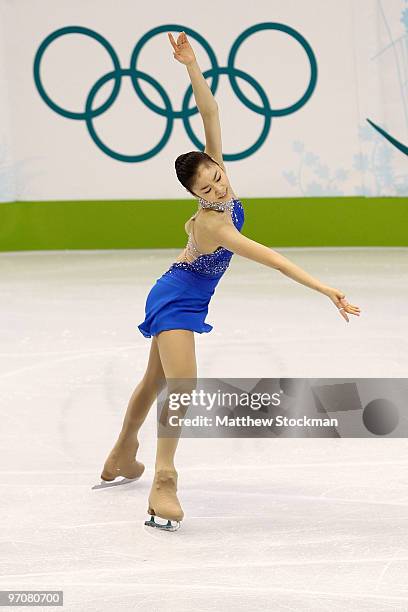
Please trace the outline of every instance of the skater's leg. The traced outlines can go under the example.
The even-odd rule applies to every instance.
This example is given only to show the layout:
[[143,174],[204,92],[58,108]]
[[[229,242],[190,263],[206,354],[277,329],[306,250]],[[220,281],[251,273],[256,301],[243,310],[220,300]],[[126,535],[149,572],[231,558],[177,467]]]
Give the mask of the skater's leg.
[[[168,413],[168,397],[170,393],[190,393],[196,386],[197,374],[194,339],[193,331],[188,330],[177,329],[161,331],[157,336],[161,361],[166,378],[167,391],[165,401],[160,404],[161,412]],[[174,456],[178,444],[179,436],[181,430],[172,428],[171,437],[158,437],[155,467],[155,473],[149,497],[148,514],[179,522],[183,519],[184,514],[176,494],[178,476],[174,464]],[[154,522],[149,521],[144,524],[157,527]]]
[[165,374],[162,366],[158,348],[157,338],[153,335],[150,350],[149,359],[145,373],[135,389],[129,401],[118,442],[125,447],[136,443],[138,431],[145,420],[149,411],[157,396],[166,384]]
[[[189,330],[178,329],[164,331],[158,334],[158,341],[160,358],[167,383],[167,395],[174,392],[183,393],[181,392],[190,393],[195,388],[197,380],[197,370],[195,350],[194,336],[193,332]],[[174,469],[174,458],[179,439],[179,435],[173,437],[159,437],[157,443],[156,461],[155,466],[156,470],[161,469]],[[168,400],[163,405],[163,411],[168,411]],[[185,379],[178,382],[170,379]],[[172,428],[172,432],[176,431],[180,435],[180,431]]]
[[156,336],[153,336],[146,370],[142,378],[131,395],[118,439],[105,462],[101,476],[103,480],[111,481],[122,472],[131,478],[140,475],[144,468],[141,463],[134,461],[139,446],[138,437],[138,432],[158,394],[166,384],[165,375],[161,363]]

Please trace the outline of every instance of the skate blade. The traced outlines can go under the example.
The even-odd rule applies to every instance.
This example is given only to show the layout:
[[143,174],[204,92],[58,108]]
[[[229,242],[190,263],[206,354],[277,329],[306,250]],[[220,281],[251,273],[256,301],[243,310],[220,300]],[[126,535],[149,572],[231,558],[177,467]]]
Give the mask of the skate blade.
[[[180,527],[180,521],[173,521],[173,522],[169,519],[162,519],[161,517],[153,516],[153,514],[149,520],[144,522],[144,526],[154,527],[166,531],[177,531]],[[155,520],[156,517],[157,522]]]
[[129,478],[124,477],[120,480],[106,481],[102,479],[101,480],[100,484],[92,486],[92,490],[98,489],[109,488],[115,486],[117,486],[129,483],[136,481],[140,479],[140,476],[132,479],[127,479]]

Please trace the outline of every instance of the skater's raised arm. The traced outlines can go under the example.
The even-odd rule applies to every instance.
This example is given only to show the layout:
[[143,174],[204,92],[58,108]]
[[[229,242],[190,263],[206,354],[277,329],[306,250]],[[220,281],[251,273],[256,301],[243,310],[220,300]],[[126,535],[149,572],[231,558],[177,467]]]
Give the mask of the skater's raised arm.
[[208,85],[196,60],[194,52],[184,32],[181,32],[176,42],[170,32],[167,34],[174,50],[173,56],[181,63],[186,65],[191,81],[196,104],[200,112],[203,122],[206,143],[204,151],[218,163],[224,172],[226,171],[223,161],[221,130],[218,105]]
[[245,236],[233,226],[229,223],[219,223],[216,216],[212,217],[208,216],[208,227],[211,234],[218,244],[237,254],[262,264],[276,269],[287,276],[300,283],[323,294],[328,296],[337,307],[340,313],[346,321],[349,321],[346,313],[353,314],[359,316],[360,312],[360,308],[348,303],[343,292],[335,288],[326,285],[312,276],[281,254],[274,250]]
[[176,42],[171,33],[167,34],[174,50],[173,55],[175,59],[186,66],[191,80],[194,95],[196,103],[202,117],[210,114],[218,109],[218,105],[206,81],[198,64],[193,50],[189,42],[185,33],[181,32],[178,37]]

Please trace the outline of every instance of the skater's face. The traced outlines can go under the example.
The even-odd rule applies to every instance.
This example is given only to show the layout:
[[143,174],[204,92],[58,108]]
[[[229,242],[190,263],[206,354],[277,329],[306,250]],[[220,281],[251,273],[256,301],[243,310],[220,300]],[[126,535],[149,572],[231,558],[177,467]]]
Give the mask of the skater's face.
[[209,202],[222,202],[230,200],[230,185],[226,174],[218,164],[214,163],[208,166],[204,164],[200,164],[197,174],[193,190],[195,194]]

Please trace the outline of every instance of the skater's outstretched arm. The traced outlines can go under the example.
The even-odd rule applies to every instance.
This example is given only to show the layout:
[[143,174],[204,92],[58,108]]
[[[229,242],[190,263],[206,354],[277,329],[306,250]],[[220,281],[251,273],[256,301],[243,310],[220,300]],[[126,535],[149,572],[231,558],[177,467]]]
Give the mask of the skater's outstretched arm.
[[196,104],[203,120],[206,144],[204,152],[217,161],[225,172],[222,155],[221,129],[218,109],[218,105],[206,81],[198,64],[193,50],[189,42],[185,33],[181,31],[176,42],[171,33],[167,34],[174,50],[173,55],[175,59],[186,66],[190,77]]
[[312,276],[281,254],[274,250],[245,236],[232,225],[229,223],[220,223],[217,217],[208,215],[207,221],[208,225],[208,229],[216,242],[232,252],[262,264],[276,269],[287,276],[302,284],[328,296],[337,307],[340,313],[346,321],[349,321],[347,313],[360,316],[360,308],[348,303],[343,292],[338,289],[328,286]]

